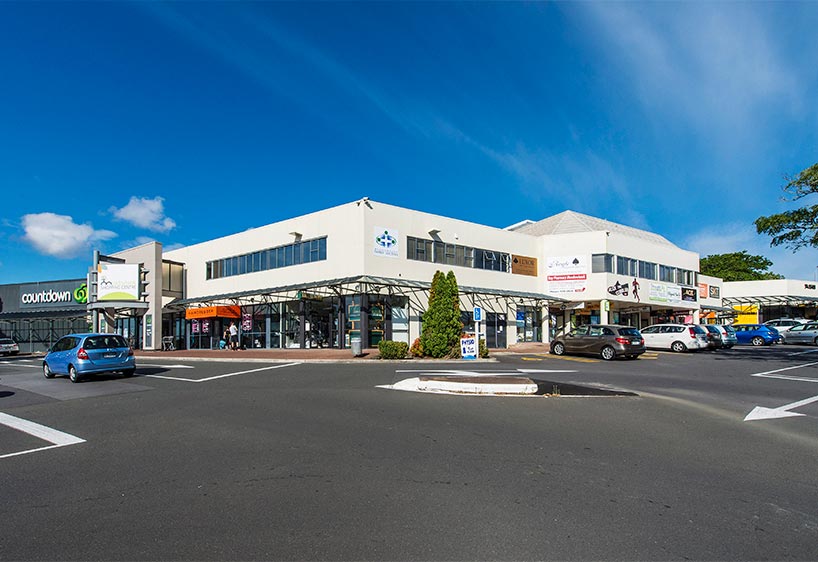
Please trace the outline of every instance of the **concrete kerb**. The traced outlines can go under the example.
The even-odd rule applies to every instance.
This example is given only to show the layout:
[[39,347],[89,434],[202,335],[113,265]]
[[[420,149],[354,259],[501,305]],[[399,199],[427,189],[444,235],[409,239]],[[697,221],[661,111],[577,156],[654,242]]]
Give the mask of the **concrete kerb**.
[[495,363],[498,361],[492,358],[472,360],[434,359],[397,359],[393,360],[372,358],[372,359],[353,358],[345,359],[325,358],[321,359],[299,358],[288,359],[284,358],[246,358],[238,357],[224,358],[172,356],[165,356],[141,354],[137,356],[137,368],[140,360],[153,360],[179,363],[184,362],[217,362],[230,363],[234,362],[249,363],[260,363],[277,364],[281,363],[330,364],[357,364],[361,365],[398,364],[468,364]]

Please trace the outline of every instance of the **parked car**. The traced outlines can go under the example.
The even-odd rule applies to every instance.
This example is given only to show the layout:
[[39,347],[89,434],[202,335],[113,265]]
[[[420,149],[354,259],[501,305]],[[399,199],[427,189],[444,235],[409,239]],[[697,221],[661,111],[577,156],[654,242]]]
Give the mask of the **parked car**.
[[721,334],[723,347],[728,349],[732,347],[737,344],[737,339],[735,331],[732,326],[726,325],[710,325],[719,330]]
[[779,341],[780,337],[780,333],[774,327],[761,324],[734,324],[732,326],[736,333],[738,344],[759,346],[764,345],[771,345]]
[[705,330],[708,343],[708,349],[720,349],[725,347],[722,333],[716,325],[702,324],[701,328]]
[[134,354],[133,350],[122,336],[115,334],[88,333],[86,334],[70,334],[59,339],[49,350],[43,360],[43,373],[46,378],[52,378],[57,374],[68,375],[72,382],[78,382],[86,375],[115,372],[121,372],[124,376],[129,377],[133,375],[136,367]]
[[15,355],[19,353],[19,346],[13,339],[9,338],[0,338],[0,355]]
[[644,340],[638,329],[630,326],[590,324],[581,326],[560,337],[553,340],[550,345],[551,353],[556,355],[573,354],[587,354],[598,355],[605,360],[611,360],[617,357],[624,357],[628,359],[635,359],[646,351]]
[[777,329],[780,328],[785,328],[795,326],[801,324],[805,324],[809,322],[808,320],[801,318],[796,319],[788,318],[778,318],[780,319],[775,319],[764,322],[764,325],[773,327]]
[[799,324],[780,331],[782,343],[787,344],[811,344],[818,345],[818,323],[810,323],[806,324]]
[[694,351],[707,348],[708,344],[706,332],[700,325],[665,324],[655,324],[640,330],[645,340],[646,347],[656,349],[669,349],[676,352]]

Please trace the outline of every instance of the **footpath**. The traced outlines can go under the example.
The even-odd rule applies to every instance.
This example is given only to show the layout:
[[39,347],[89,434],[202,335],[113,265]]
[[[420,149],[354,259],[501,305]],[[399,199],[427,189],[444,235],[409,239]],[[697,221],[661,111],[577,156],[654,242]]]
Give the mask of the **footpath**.
[[[220,361],[229,360],[245,361],[249,360],[322,362],[343,361],[375,361],[380,360],[379,350],[375,348],[363,349],[360,356],[353,356],[350,349],[323,348],[297,349],[254,349],[236,350],[196,349],[165,351],[151,351],[137,350],[134,354],[138,357],[191,359]],[[489,350],[489,356],[532,354],[548,353],[549,348],[548,344],[540,343],[523,343],[507,348]],[[446,362],[452,360],[429,360],[425,359],[421,361],[439,361]],[[417,359],[411,359],[405,361],[417,361]]]

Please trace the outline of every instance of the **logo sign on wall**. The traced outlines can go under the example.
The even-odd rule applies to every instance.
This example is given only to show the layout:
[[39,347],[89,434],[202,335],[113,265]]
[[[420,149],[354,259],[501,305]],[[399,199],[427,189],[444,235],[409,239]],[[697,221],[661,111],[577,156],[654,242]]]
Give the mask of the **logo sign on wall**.
[[697,302],[697,290],[694,288],[681,288],[681,297],[682,301],[689,302]]
[[720,287],[711,285],[709,287],[709,297],[712,298],[716,299],[720,298]]
[[36,308],[40,309],[53,308],[70,308],[85,304],[87,300],[87,289],[86,284],[79,281],[60,281],[56,282],[36,283],[20,285],[19,290],[18,308],[14,309],[14,305],[9,303],[9,311]]
[[380,227],[374,227],[374,254],[379,256],[399,258],[399,235],[397,230]]
[[98,264],[98,301],[134,301],[138,300],[139,277],[139,264]]
[[585,291],[587,287],[587,274],[588,272],[586,256],[582,255],[574,256],[548,257],[546,269],[549,294],[555,295],[562,294],[572,294],[581,293]]

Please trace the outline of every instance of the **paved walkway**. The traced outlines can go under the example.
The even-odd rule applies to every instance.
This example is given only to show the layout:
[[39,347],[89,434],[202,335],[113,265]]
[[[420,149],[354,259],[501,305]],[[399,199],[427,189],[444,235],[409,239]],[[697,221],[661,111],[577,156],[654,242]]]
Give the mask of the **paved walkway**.
[[[199,349],[168,351],[136,351],[136,357],[163,357],[192,358],[222,360],[263,359],[272,360],[303,361],[318,360],[331,361],[348,360],[363,361],[379,359],[379,350],[375,348],[363,349],[361,357],[354,357],[350,349],[316,348],[310,349],[250,349],[234,351],[230,350],[215,350]],[[515,345],[507,349],[490,349],[490,356],[501,354],[521,354],[548,353],[548,344],[538,343],[524,343]]]

